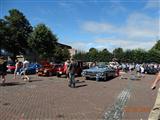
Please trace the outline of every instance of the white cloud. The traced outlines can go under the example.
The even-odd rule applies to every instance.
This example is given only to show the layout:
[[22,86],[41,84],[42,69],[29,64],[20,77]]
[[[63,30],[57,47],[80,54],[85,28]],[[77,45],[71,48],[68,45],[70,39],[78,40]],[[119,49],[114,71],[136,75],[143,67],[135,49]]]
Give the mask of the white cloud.
[[145,9],[156,8],[160,8],[160,1],[158,0],[148,0],[147,5],[146,3]]
[[82,29],[88,32],[100,34],[99,33],[113,32],[114,28],[115,29],[111,24],[107,23],[101,23],[92,21],[88,21],[84,23],[83,22]]
[[[87,42],[75,42],[69,43],[72,47],[78,49],[79,50],[86,51],[93,46],[94,46],[94,43],[92,43],[85,41]],[[80,40],[79,39],[79,41],[80,41]]]
[[[147,50],[151,48],[155,43],[155,42],[159,37],[160,39],[160,19],[151,17],[141,13],[134,13],[130,14],[125,22],[125,24],[120,26],[121,27],[105,22],[107,23],[95,22],[91,21],[85,22],[82,26],[83,30],[87,31],[85,32],[93,33],[93,36],[101,35],[101,34],[105,34],[109,36],[113,36],[114,34],[114,37],[110,38],[102,37],[96,38],[93,42],[93,46],[91,47],[100,48],[108,48],[111,50],[112,50],[117,47],[121,47],[125,49],[129,49],[142,48]],[[84,46],[86,46],[85,43]]]
[[147,37],[149,38],[154,37],[158,35],[159,35],[160,25],[159,23],[160,21],[159,19],[152,18],[143,14],[138,13],[134,13],[132,14],[128,17],[126,25],[124,27],[120,28],[122,32],[123,31],[125,32],[123,33],[129,37],[139,37],[143,38],[141,37],[147,38]]
[[[155,44],[155,41],[144,42],[138,41],[129,40],[123,39],[114,39],[104,38],[102,39],[96,39],[95,42],[96,43],[98,44],[96,45],[100,44],[105,45],[102,47],[105,47],[106,43],[107,44],[111,46],[114,46],[116,48],[120,47],[126,50],[127,49],[133,49],[140,48],[148,50],[149,49]],[[111,51],[115,48],[111,48],[109,50]]]

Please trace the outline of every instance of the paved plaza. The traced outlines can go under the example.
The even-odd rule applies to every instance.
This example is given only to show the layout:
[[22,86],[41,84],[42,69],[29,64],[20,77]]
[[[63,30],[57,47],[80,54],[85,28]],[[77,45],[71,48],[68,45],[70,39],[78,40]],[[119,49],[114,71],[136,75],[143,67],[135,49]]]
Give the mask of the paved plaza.
[[39,77],[36,75],[30,75],[32,82],[26,82],[20,79],[19,75],[16,80],[12,80],[13,75],[8,73],[7,77],[7,81],[5,86],[0,86],[0,120],[108,120],[113,119],[113,117],[125,120],[144,120],[148,119],[149,114],[154,104],[156,97],[157,93],[157,89],[153,91],[149,89],[151,85],[156,76],[154,75],[147,75],[139,80],[129,80],[134,74],[128,73],[122,76],[125,78],[120,79],[120,77],[115,78],[107,81],[103,81],[97,82],[94,80],[86,80],[82,77],[76,77],[76,88],[72,88],[68,87],[68,80],[65,78],[57,78],[56,76],[50,77]]

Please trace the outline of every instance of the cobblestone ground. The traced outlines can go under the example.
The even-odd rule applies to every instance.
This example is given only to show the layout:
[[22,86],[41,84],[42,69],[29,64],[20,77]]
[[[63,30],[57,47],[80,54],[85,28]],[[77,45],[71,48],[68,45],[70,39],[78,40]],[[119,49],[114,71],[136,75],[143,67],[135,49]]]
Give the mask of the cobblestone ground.
[[[76,88],[72,88],[68,87],[68,82],[66,78],[48,77],[38,77],[35,75],[30,75],[32,82],[25,82],[20,79],[20,76],[17,77],[17,80],[12,80],[13,75],[8,73],[7,77],[7,81],[5,86],[0,86],[0,120],[101,120],[105,119],[104,115],[110,110],[119,98],[123,97],[122,95],[125,88],[130,88],[129,97],[127,96],[125,100],[125,104],[121,107],[123,111],[123,116],[122,114],[123,119],[130,120],[147,119],[150,111],[155,101],[157,90],[153,91],[150,90],[150,86],[154,79],[156,75],[146,75],[143,79],[139,80],[132,81],[128,79],[123,79],[117,78],[103,82],[97,82],[93,80],[86,80],[82,77],[76,78],[77,82],[76,84]],[[124,76],[129,79],[130,73]]]

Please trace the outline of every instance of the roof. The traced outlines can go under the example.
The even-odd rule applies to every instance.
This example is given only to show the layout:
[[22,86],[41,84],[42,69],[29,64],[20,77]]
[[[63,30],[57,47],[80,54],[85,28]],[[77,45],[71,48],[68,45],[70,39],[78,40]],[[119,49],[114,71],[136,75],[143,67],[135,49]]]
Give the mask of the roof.
[[64,48],[72,49],[72,47],[71,46],[60,43],[57,43],[58,46]]

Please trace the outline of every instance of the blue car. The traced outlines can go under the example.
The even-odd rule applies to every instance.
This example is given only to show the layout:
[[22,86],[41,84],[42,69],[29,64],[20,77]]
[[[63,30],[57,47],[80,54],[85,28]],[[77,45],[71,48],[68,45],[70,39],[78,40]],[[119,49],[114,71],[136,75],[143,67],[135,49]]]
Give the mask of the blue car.
[[30,65],[29,63],[29,66],[26,71],[26,74],[36,74],[38,70],[38,69],[42,67],[40,64],[35,63],[31,63]]
[[102,79],[103,80],[107,80],[107,78],[114,77],[116,76],[115,70],[110,67],[106,66],[99,65],[99,66],[92,67],[88,69],[84,69],[82,72],[82,76],[86,78],[86,79],[95,78],[97,82],[98,81]]

